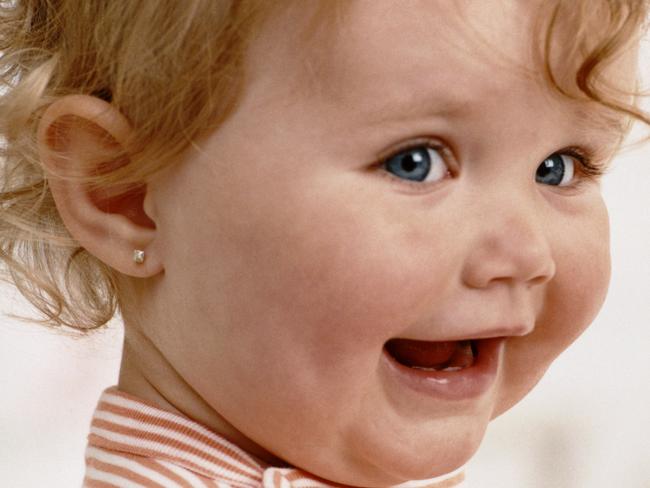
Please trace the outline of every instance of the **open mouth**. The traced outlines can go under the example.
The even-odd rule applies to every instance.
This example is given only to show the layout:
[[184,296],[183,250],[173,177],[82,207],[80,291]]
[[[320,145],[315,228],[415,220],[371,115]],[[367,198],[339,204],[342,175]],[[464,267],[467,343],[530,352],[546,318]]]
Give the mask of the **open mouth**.
[[405,388],[425,395],[438,401],[464,401],[479,398],[488,392],[495,384],[498,376],[501,359],[505,346],[506,337],[490,337],[479,339],[469,339],[442,341],[428,341],[396,338],[388,341],[384,345],[381,363],[389,385],[393,385],[398,399],[402,397]]
[[399,363],[410,368],[427,371],[456,372],[471,367],[477,359],[479,354],[479,340],[467,340],[434,342],[405,339],[391,339],[385,345],[387,352]]

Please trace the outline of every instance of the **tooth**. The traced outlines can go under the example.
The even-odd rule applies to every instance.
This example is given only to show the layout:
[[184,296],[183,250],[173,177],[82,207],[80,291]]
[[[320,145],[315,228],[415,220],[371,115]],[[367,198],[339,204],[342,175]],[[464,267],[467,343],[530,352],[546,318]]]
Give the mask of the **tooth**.
[[450,366],[443,369],[441,370],[447,372],[451,372],[458,371],[464,369],[464,367],[460,366]]
[[436,371],[453,372],[458,371],[464,369],[464,366],[449,366],[442,368],[430,367],[426,367],[412,366],[412,369],[416,369],[424,371]]

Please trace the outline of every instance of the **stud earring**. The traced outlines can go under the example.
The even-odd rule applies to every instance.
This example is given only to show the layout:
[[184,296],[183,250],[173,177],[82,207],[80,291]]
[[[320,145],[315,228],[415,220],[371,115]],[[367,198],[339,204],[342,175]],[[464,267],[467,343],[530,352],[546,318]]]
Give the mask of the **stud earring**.
[[133,252],[133,261],[137,264],[141,264],[144,262],[145,258],[145,253],[143,250],[135,249]]

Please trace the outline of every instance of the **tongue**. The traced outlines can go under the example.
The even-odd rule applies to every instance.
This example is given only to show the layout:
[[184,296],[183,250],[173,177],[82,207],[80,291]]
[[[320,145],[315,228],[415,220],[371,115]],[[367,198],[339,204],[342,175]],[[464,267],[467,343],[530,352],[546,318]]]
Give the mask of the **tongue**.
[[388,352],[402,364],[413,367],[428,368],[432,368],[441,366],[450,361],[458,349],[459,341],[449,341],[433,342],[402,339],[391,339],[386,345]]

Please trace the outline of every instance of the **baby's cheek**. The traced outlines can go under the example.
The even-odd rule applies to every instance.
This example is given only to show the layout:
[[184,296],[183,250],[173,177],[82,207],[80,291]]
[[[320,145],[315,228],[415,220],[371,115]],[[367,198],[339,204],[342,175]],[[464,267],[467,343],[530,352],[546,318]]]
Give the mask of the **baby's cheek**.
[[610,277],[610,265],[607,222],[601,218],[586,226],[576,226],[572,232],[563,233],[564,241],[558,233],[555,252],[556,274],[548,284],[533,332],[526,336],[509,339],[506,348],[499,405],[497,414],[503,412],[523,397],[539,381],[554,359],[575,341],[595,319],[605,299]]
[[[374,225],[372,221],[360,221],[350,220],[329,226],[326,234],[319,233],[319,244],[313,246],[307,241],[299,252],[302,256],[303,268],[286,277],[289,281],[300,281],[300,309],[306,314],[313,338],[322,354],[328,345],[343,356],[358,357],[364,352],[371,352],[375,361],[384,342],[404,330],[417,319],[418,305],[424,301],[423,295],[428,294],[435,296],[435,291],[425,285],[431,280],[432,270],[427,270],[426,262],[431,250],[413,249],[398,228],[388,226]],[[317,259],[307,258],[316,255]]]
[[609,227],[606,210],[599,198],[598,203],[589,219],[574,224],[573,229],[566,228],[562,235],[556,235],[556,247],[554,254],[556,265],[556,275],[548,287],[545,303],[539,318],[539,331],[554,338],[558,345],[557,355],[580,335],[595,318],[605,299],[610,277]]

